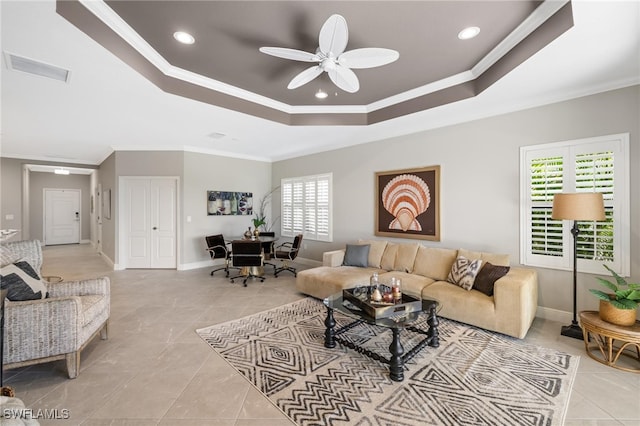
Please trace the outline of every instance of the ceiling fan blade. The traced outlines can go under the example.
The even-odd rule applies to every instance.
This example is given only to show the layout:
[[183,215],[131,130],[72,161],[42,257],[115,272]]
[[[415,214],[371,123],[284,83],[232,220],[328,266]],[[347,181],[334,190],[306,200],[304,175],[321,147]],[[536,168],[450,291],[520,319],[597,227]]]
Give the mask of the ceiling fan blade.
[[338,58],[338,63],[343,66],[354,69],[371,68],[388,64],[395,61],[399,58],[399,53],[395,50],[380,48],[362,48],[348,51],[341,54]]
[[308,62],[315,62],[320,60],[318,56],[315,54],[310,53],[295,49],[276,47],[262,47],[258,50],[261,52],[273,56],[292,60]]
[[294,89],[299,87],[311,81],[321,74],[324,70],[319,66],[314,66],[309,68],[308,68],[303,71],[297,75],[292,79],[287,87],[289,89]]
[[336,57],[343,53],[347,45],[348,39],[348,30],[345,18],[338,14],[334,14],[328,18],[321,28],[319,36],[319,45],[321,52],[328,54],[330,51]]
[[327,71],[331,80],[332,80],[334,84],[343,90],[350,93],[356,93],[359,89],[359,81],[355,73],[351,69],[341,66],[338,64],[335,68]]

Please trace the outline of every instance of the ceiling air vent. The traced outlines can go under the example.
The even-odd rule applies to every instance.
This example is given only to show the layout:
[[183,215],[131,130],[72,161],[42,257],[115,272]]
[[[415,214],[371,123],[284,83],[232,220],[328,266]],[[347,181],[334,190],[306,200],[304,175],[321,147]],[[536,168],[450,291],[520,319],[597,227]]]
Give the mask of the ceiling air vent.
[[6,52],[4,52],[8,69],[14,70],[49,78],[67,83],[69,82],[71,72],[68,70],[48,64],[23,57]]

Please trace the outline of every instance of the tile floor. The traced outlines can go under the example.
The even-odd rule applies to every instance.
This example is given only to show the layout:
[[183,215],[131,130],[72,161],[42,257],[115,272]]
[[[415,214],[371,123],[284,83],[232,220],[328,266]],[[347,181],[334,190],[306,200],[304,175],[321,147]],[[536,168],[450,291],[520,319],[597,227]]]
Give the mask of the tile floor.
[[[82,352],[81,369],[77,379],[68,380],[63,361],[5,371],[5,385],[12,386],[21,399],[33,410],[68,410],[69,419],[40,420],[41,425],[95,425],[276,426],[293,424],[201,340],[195,329],[241,317],[300,299],[302,295],[296,292],[293,277],[285,272],[277,278],[269,277],[264,283],[250,282],[247,288],[228,282],[220,272],[211,278],[208,268],[186,271],[154,270],[113,271],[89,245],[44,247],[43,275],[61,275],[67,280],[104,275],[111,277],[111,315],[108,341],[95,340]],[[623,372],[597,363],[586,356],[582,341],[559,336],[560,323],[536,319],[525,341],[580,355],[581,359],[568,410],[566,425],[640,425],[640,374]]]

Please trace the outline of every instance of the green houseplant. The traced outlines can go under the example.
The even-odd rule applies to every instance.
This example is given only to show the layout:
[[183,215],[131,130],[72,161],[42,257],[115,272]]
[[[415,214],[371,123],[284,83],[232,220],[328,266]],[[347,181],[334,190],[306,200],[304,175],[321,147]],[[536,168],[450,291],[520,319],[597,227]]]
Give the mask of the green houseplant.
[[640,284],[632,283],[627,283],[627,281],[606,265],[602,265],[611,273],[615,280],[615,283],[603,278],[595,277],[601,284],[614,293],[607,293],[603,291],[595,289],[589,289],[590,292],[600,299],[600,318],[608,322],[621,325],[632,325],[636,319],[636,310],[640,303]]
[[265,217],[263,216],[256,215],[256,217],[252,219],[255,230],[256,229],[257,231],[259,227],[265,224],[266,224]]

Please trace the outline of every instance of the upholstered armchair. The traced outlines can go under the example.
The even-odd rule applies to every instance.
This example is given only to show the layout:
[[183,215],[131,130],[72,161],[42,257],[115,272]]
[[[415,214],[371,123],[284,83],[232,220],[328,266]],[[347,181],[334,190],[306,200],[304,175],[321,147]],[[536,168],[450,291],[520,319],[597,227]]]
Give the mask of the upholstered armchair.
[[[44,282],[49,296],[43,299],[16,301],[5,300],[5,321],[3,365],[8,369],[57,360],[65,359],[69,378],[76,378],[79,372],[81,351],[98,333],[104,341],[107,337],[107,329],[110,312],[110,282],[108,276],[94,279],[54,283]],[[27,261],[41,277],[42,251],[38,241],[18,241],[1,245],[3,263],[11,259]]]

